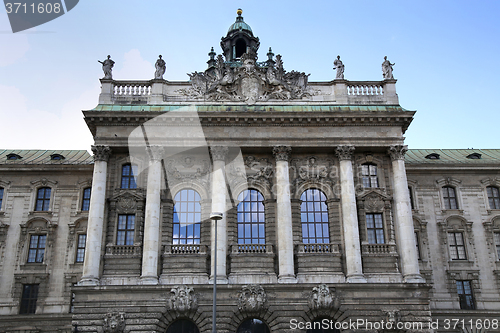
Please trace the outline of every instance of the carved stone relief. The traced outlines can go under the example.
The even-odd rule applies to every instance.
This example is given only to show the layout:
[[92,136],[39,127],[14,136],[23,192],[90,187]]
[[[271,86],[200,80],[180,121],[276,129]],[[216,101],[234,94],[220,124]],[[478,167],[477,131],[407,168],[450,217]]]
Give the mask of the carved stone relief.
[[125,329],[125,314],[120,312],[121,313],[115,312],[110,312],[112,313],[107,313],[104,318],[103,327],[103,332],[106,333],[123,333]]
[[252,313],[259,312],[266,309],[267,303],[267,296],[262,286],[258,285],[244,285],[241,290],[238,294],[238,309],[242,312],[248,312]]
[[296,188],[304,183],[325,184],[331,187],[337,182],[337,180],[333,171],[334,164],[331,159],[323,158],[318,158],[314,156],[302,159],[293,159],[291,162],[295,172],[293,184]]
[[197,309],[198,305],[196,296],[193,288],[183,285],[181,286],[176,286],[172,288],[170,293],[171,295],[169,301],[169,309],[182,313],[188,312]]
[[182,156],[173,158],[165,161],[165,165],[169,184],[176,184],[185,181],[192,181],[194,180],[199,182],[205,186],[209,183],[210,162],[206,159],[201,159],[197,156]]
[[312,292],[309,298],[309,306],[311,310],[326,310],[331,309],[334,305],[334,296],[327,285],[322,284],[316,287],[313,287]]

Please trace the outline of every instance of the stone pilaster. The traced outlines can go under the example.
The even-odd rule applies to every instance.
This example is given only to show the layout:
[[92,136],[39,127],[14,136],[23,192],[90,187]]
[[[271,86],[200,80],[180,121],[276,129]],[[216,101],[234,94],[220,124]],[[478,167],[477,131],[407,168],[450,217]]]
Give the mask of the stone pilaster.
[[98,285],[100,276],[100,262],[102,243],[103,226],[105,205],[106,193],[107,164],[111,151],[110,146],[101,145],[91,147],[94,154],[94,167],[88,221],[86,245],[85,255],[83,269],[83,274],[79,284],[84,285]]
[[146,149],[150,158],[148,173],[145,215],[142,267],[141,284],[158,284],[158,262],[160,247],[159,237],[160,235],[160,221],[161,199],[160,193],[161,189],[161,162],[164,152],[163,146],[151,146]]
[[336,147],[336,154],[340,161],[341,202],[342,212],[342,220],[344,235],[344,240],[346,259],[346,278],[347,282],[360,283],[366,282],[362,269],[361,250],[359,235],[359,230],[357,214],[353,170],[351,158],[355,148],[349,145]]
[[291,151],[291,147],[287,146],[274,146],[273,151],[276,161],[277,215],[277,240],[279,267],[278,283],[297,283],[294,273],[294,261],[293,240],[292,217],[289,174],[289,159]]
[[408,149],[406,145],[395,145],[389,147],[388,152],[392,161],[392,172],[394,192],[394,196],[396,236],[397,243],[401,260],[401,268],[405,282],[415,283],[426,282],[419,273],[418,256],[415,241],[410,199],[409,194],[404,160],[404,156]]
[[225,177],[225,160],[228,153],[228,147],[220,146],[212,146],[210,149],[213,163],[212,182],[212,201],[211,212],[219,212],[223,213],[223,218],[217,222],[217,249],[215,249],[215,222],[211,221],[211,274],[210,278],[213,283],[214,261],[215,255],[217,255],[217,283],[227,283],[226,263],[227,251],[227,232],[226,205],[227,193]]

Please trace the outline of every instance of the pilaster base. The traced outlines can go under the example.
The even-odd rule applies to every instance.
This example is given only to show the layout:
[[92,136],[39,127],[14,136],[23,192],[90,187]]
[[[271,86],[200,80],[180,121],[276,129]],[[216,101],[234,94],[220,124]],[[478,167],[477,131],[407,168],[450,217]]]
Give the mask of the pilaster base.
[[346,277],[346,282],[349,283],[367,283],[367,281],[363,274],[354,274]]
[[417,274],[411,274],[404,276],[404,282],[407,283],[426,283],[426,281],[421,275]]
[[298,282],[296,277],[292,275],[288,276],[279,276],[278,279],[278,283],[283,284],[296,284]]
[[141,276],[140,280],[140,284],[143,285],[157,285],[159,282],[157,277],[155,276]]
[[95,278],[82,278],[78,283],[77,285],[80,286],[98,286],[100,283],[99,279]]
[[[225,276],[218,276],[217,278],[217,282],[218,286],[220,284],[228,284],[229,282],[227,277]],[[210,277],[209,282],[209,284],[213,284],[214,282],[214,281],[213,277]]]

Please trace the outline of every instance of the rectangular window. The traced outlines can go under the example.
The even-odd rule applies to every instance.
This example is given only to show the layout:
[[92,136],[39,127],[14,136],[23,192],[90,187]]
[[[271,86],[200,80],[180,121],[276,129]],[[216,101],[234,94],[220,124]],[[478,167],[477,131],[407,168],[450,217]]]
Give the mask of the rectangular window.
[[0,188],[0,209],[1,211],[2,205],[4,192],[4,188]]
[[456,193],[454,188],[449,186],[446,186],[442,188],[443,192],[443,197],[445,208],[446,209],[458,209],[458,206],[456,198]]
[[415,234],[415,238],[417,254],[419,261],[421,258],[420,247],[419,240],[419,236],[418,232],[413,233]]
[[381,213],[372,213],[370,214],[366,214],[367,235],[369,244],[384,244],[385,242],[384,234],[383,219]]
[[408,187],[409,195],[410,203],[412,211],[414,208],[415,210],[414,200],[412,191],[411,187]]
[[497,255],[497,260],[500,260],[500,232],[495,232],[494,235],[494,239]]
[[487,192],[489,203],[490,209],[500,209],[500,192],[498,188],[497,187],[489,186],[487,188]]
[[136,165],[126,164],[121,167],[123,168],[122,169],[121,188],[126,189],[133,189],[137,188],[135,177],[138,173],[138,170]]
[[77,244],[76,257],[75,262],[80,263],[84,262],[85,251],[86,241],[86,234],[79,234],[78,237]]
[[452,260],[465,260],[467,259],[464,241],[463,234],[462,232],[449,232],[448,235],[448,240],[450,252],[450,256]]
[[91,192],[91,188],[85,188],[83,191],[82,207],[81,208],[82,211],[88,211],[90,206],[90,200]]
[[363,164],[362,166],[361,164],[362,172],[362,177],[363,187],[378,187],[377,166],[373,164]]
[[116,245],[134,245],[135,219],[135,215],[131,214],[124,215],[118,215],[117,241]]
[[27,262],[30,263],[43,263],[44,259],[45,250],[46,242],[46,235],[31,235],[30,240],[28,256],[28,258]]
[[475,304],[472,291],[472,285],[471,281],[467,280],[457,280],[456,282],[457,288],[457,292],[459,297],[460,307],[462,309],[472,310],[475,309]]
[[20,314],[34,314],[36,311],[36,305],[38,294],[39,285],[37,284],[24,284],[23,288],[20,307]]
[[46,187],[38,189],[37,194],[35,209],[35,211],[49,211],[50,205],[51,188]]

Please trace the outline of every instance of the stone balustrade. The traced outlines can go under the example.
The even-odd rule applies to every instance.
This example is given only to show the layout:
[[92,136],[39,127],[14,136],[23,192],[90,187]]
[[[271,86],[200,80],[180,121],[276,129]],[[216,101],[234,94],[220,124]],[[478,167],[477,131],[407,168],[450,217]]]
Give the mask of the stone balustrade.
[[166,245],[164,249],[164,254],[180,254],[184,255],[189,254],[206,254],[207,252],[207,247],[206,245],[194,244],[181,244],[177,245]]
[[152,85],[150,81],[113,81],[113,96],[146,96],[151,95],[151,89]]
[[348,81],[347,86],[347,95],[352,96],[380,96],[384,95],[384,82],[382,81],[367,82],[361,81]]
[[273,246],[270,244],[234,244],[236,245],[232,245],[232,249],[231,252],[234,253],[273,253]]
[[141,246],[135,245],[107,245],[106,248],[106,254],[109,255],[142,255],[142,250]]
[[362,246],[362,250],[363,254],[395,254],[396,252],[396,245],[394,244],[363,244]]
[[297,247],[297,253],[307,253],[311,254],[320,253],[340,253],[340,249],[338,244],[320,243],[314,243],[312,244],[298,244]]

